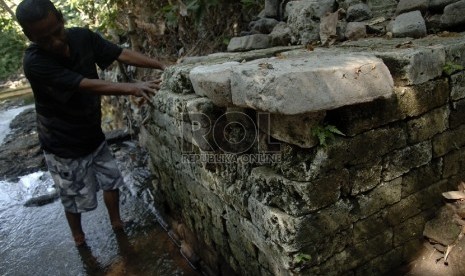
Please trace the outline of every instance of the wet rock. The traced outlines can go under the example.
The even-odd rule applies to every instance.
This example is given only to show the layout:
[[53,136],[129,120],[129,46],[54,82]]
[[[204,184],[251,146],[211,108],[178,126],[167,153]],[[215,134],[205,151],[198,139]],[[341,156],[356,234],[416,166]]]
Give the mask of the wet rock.
[[21,176],[40,170],[46,170],[45,162],[36,131],[36,120],[35,111],[32,107],[18,115],[10,124],[11,132],[6,138],[4,143],[0,147],[0,174],[7,180],[14,180]]
[[426,25],[425,21],[420,12],[421,11],[412,11],[414,12],[405,13],[400,15],[396,17],[392,25],[392,32],[395,37],[407,37],[420,38],[426,36],[427,32]]
[[26,201],[24,204],[25,207],[35,207],[45,205],[54,202],[59,196],[57,191],[53,191],[55,192],[51,193],[34,197]]

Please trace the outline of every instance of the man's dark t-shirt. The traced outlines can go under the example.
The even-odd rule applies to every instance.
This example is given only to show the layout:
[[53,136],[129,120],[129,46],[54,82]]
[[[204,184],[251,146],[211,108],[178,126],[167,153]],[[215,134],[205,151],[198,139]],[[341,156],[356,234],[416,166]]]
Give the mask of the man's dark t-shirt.
[[99,35],[87,29],[79,28],[67,29],[68,42],[70,49],[70,57],[66,58],[54,55],[41,50],[37,45],[33,44],[26,50],[24,60],[24,70],[33,90],[35,101],[39,139],[44,150],[63,158],[74,158],[84,156],[92,152],[103,142],[105,138],[101,128],[101,115],[100,96],[82,91],[78,91],[79,84],[83,78],[98,79],[96,64],[102,69],[110,65],[121,53],[122,49],[116,45],[104,39]]

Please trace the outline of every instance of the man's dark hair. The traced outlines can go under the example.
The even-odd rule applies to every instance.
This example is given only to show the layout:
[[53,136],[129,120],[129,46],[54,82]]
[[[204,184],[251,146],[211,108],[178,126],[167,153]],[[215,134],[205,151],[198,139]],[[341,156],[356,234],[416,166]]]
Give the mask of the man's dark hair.
[[49,0],[24,0],[17,6],[16,13],[16,17],[20,25],[24,28],[28,24],[36,22],[47,17],[50,12],[56,15],[59,20],[63,20],[63,16],[61,12],[57,10],[53,3]]

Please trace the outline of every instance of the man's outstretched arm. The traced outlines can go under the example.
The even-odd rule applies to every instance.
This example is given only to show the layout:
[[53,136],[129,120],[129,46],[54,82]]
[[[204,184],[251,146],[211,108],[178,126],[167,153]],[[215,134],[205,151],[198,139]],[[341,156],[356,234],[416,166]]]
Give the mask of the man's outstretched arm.
[[81,80],[79,86],[79,90],[90,92],[95,94],[104,95],[131,95],[141,97],[143,97],[150,102],[150,97],[154,95],[160,86],[160,80],[147,82],[125,83],[111,82],[98,79],[91,79],[85,78]]
[[159,61],[155,59],[146,56],[140,53],[131,50],[125,49],[123,49],[123,50],[117,59],[119,61],[126,64],[131,65],[138,67],[150,68],[163,70],[165,69],[165,65]]

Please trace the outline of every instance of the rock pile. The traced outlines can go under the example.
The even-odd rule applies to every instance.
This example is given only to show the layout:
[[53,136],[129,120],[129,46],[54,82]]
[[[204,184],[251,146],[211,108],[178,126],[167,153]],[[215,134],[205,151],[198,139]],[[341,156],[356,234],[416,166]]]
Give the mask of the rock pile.
[[420,38],[432,33],[444,31],[463,31],[465,27],[465,0],[390,0],[384,1],[372,0],[265,0],[265,8],[254,21],[250,22],[248,31],[242,31],[241,36],[232,38],[228,47],[228,51],[245,51],[278,46],[317,44],[328,45],[347,40],[356,40],[369,36],[406,37]]

